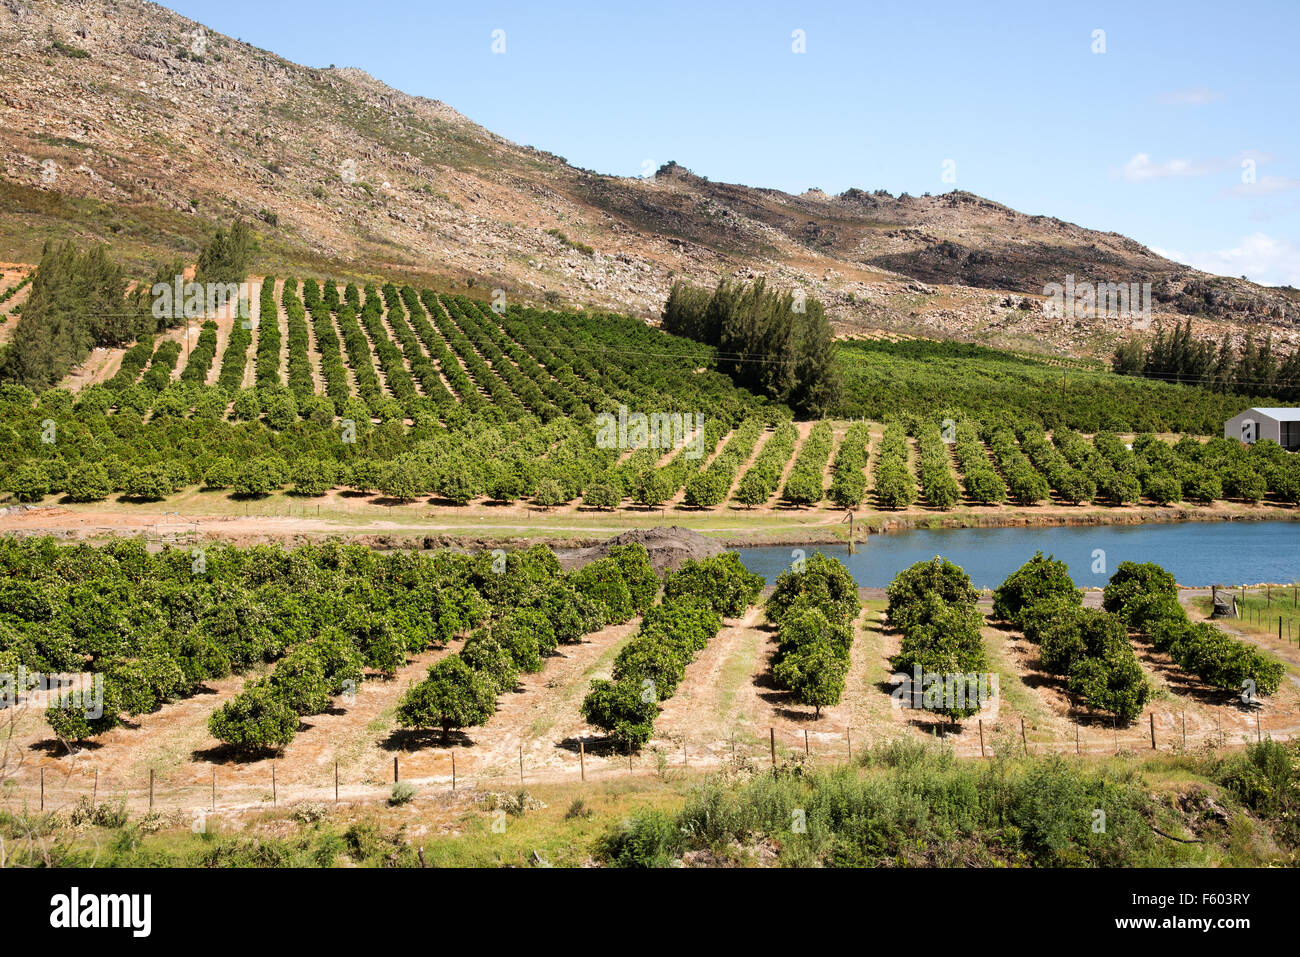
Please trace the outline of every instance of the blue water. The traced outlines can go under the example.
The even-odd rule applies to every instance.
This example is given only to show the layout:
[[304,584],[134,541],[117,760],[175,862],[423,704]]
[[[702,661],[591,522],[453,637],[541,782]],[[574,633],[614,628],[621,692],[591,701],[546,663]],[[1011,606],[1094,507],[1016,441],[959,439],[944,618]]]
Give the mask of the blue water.
[[[939,554],[964,568],[977,588],[995,587],[1039,550],[1067,563],[1077,586],[1103,586],[1121,561],[1155,562],[1173,573],[1180,584],[1193,587],[1220,584],[1288,583],[1300,580],[1300,522],[1191,522],[1126,526],[1080,526],[913,530],[870,536],[851,556],[846,545],[801,545],[807,555],[820,551],[845,563],[861,587],[886,587],[900,569]],[[791,563],[793,547],[751,547],[738,549],[743,563],[770,583]]]

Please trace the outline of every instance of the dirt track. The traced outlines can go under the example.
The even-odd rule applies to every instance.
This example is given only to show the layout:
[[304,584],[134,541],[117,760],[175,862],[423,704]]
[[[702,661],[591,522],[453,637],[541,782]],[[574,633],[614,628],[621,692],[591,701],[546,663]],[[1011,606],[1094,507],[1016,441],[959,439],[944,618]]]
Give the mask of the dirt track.
[[[845,511],[826,506],[801,510],[770,505],[752,509],[726,506],[711,510],[625,507],[609,513],[572,504],[545,511],[525,503],[502,505],[478,501],[465,506],[433,505],[422,501],[400,504],[338,490],[308,500],[280,492],[255,501],[236,501],[223,493],[190,489],[159,503],[140,504],[118,499],[83,506],[49,500],[37,507],[0,507],[0,534],[50,535],[72,541],[117,536],[180,535],[244,545],[275,542],[290,543],[339,536],[385,547],[425,547],[425,539],[439,545],[511,540],[521,543],[544,541],[563,547],[594,545],[624,530],[671,524],[694,529],[732,547],[747,545],[846,542]],[[865,536],[913,528],[1017,527],[1159,523],[1186,521],[1300,521],[1300,510],[1290,507],[1220,504],[1166,508],[1098,508],[1065,506],[962,508],[941,514],[918,508],[889,513],[865,508],[855,513],[855,539],[862,542]]]

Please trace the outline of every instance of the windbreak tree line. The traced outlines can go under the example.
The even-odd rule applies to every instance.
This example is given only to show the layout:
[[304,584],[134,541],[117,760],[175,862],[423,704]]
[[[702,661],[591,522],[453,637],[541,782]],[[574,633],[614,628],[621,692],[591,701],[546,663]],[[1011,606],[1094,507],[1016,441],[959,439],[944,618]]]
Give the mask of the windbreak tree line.
[[1253,395],[1272,395],[1293,403],[1300,397],[1300,349],[1280,357],[1274,348],[1271,333],[1260,340],[1253,336],[1245,336],[1240,346],[1236,346],[1230,333],[1226,333],[1217,347],[1211,340],[1194,338],[1189,317],[1184,324],[1176,324],[1171,332],[1159,327],[1150,340],[1132,339],[1118,346],[1112,358],[1112,369],[1121,375],[1140,376],[1202,387],[1220,393],[1239,393]]
[[[113,348],[174,327],[185,321],[183,304],[176,303],[159,318],[153,310],[153,287],[162,283],[170,288],[186,268],[181,259],[161,266],[151,280],[138,282],[133,289],[124,268],[110,257],[108,245],[93,245],[85,250],[71,242],[47,243],[31,280],[31,290],[10,343],[0,350],[0,382],[18,384],[39,392],[54,386],[97,347]],[[222,227],[200,253],[196,282],[244,282],[254,247],[251,234],[245,225],[237,222],[229,231]]]
[[219,227],[214,236],[199,254],[195,277],[197,283],[241,283],[246,280],[257,248],[256,242],[248,225],[242,221],[236,221],[229,228]]
[[56,384],[95,347],[116,347],[131,341],[141,334],[156,332],[158,323],[150,313],[144,287],[128,294],[128,278],[123,268],[111,259],[107,246],[95,245],[84,251],[70,242],[46,245],[32,279],[31,290],[11,341],[0,350],[0,381],[22,385],[39,392]]
[[832,331],[821,302],[799,290],[783,293],[768,289],[761,278],[750,284],[734,284],[724,278],[710,295],[679,280],[671,289],[662,314],[662,329],[718,348],[718,368],[731,376],[741,386],[783,402],[801,414],[822,415],[837,405],[840,393]]

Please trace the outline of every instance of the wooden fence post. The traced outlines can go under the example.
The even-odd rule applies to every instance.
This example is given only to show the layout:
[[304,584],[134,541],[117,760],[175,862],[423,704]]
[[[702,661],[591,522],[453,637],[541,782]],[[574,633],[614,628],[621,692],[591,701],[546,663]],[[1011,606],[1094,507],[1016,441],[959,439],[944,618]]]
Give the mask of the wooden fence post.
[[40,767],[40,810],[43,812],[45,808],[45,771],[44,767]]
[[93,802],[97,803],[98,779],[98,769],[95,769],[94,774],[93,797]]
[[846,739],[848,758],[850,764],[852,761],[851,728],[846,728]]
[[808,731],[805,727],[804,731],[805,743],[805,751],[806,757],[810,755],[809,738]]
[[519,745],[519,758],[520,774],[521,784],[524,784],[524,765],[522,744]]
[[149,774],[149,807],[151,810],[154,806],[154,771],[151,767]]
[[336,805],[339,801],[339,769],[338,762],[337,759],[334,763],[334,797]]
[[1187,746],[1186,731],[1186,715],[1184,710],[1182,716],[1182,745],[1184,752]]
[[772,768],[775,775],[776,769],[775,740],[774,733],[774,727],[770,727],[770,751]]
[[580,770],[581,776],[581,780],[585,782],[585,746],[584,739],[580,739],[579,742]]
[[1154,712],[1149,713],[1150,725],[1150,731],[1151,743],[1153,750],[1157,750],[1156,737],[1154,723]]
[[452,769],[452,787],[453,793],[456,789],[457,782],[456,775],[456,768],[455,755],[454,751],[451,755]]
[[398,756],[394,755],[393,764],[394,784],[399,783],[399,761]]

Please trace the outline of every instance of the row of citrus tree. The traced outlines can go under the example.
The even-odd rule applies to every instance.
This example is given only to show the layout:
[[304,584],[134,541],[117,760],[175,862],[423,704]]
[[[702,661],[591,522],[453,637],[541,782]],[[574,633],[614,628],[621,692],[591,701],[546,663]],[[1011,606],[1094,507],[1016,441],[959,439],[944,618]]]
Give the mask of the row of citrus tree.
[[552,655],[559,645],[579,642],[584,635],[610,624],[621,624],[649,608],[661,585],[643,545],[612,546],[607,556],[592,562],[575,572],[563,575],[551,551],[538,547],[496,560],[513,593],[511,602],[496,604],[501,613],[469,636],[459,652],[444,657],[430,667],[426,677],[405,694],[396,712],[400,726],[418,732],[440,728],[445,742],[451,730],[484,725],[496,711],[498,697],[517,688],[519,674],[542,671],[545,657]]
[[905,675],[901,692],[905,706],[921,708],[957,720],[977,713],[992,690],[985,671],[987,659],[981,632],[983,617],[977,607],[978,595],[966,573],[953,563],[939,557],[916,563],[896,575],[887,588],[887,623],[901,633],[900,652],[891,660],[896,673]]
[[837,560],[816,551],[810,558],[801,559],[780,575],[766,604],[766,617],[776,628],[778,645],[772,668],[773,680],[777,687],[790,691],[796,701],[814,708],[816,718],[820,718],[821,709],[839,703],[844,692],[854,634],[853,627],[861,609],[856,583],[846,567]]
[[1246,704],[1276,692],[1284,675],[1284,665],[1265,652],[1229,636],[1210,622],[1191,623],[1178,600],[1178,587],[1172,574],[1152,563],[1123,562],[1105,586],[1102,609],[1085,608],[1065,564],[1040,553],[1010,576],[994,593],[993,615],[1022,629],[1027,639],[1039,646],[1039,658],[1046,671],[1066,678],[1068,689],[1086,706],[1128,722],[1141,713],[1154,692],[1136,657],[1130,638],[1130,632],[1150,640],[1157,651],[1167,652],[1179,667],[1212,687],[1238,694]]
[[629,751],[638,749],[651,739],[661,703],[675,693],[690,662],[722,628],[723,619],[739,617],[758,596],[764,580],[745,569],[736,553],[728,552],[698,561],[686,560],[680,569],[665,576],[663,601],[645,610],[639,629],[616,657],[611,679],[594,679],[582,705],[582,714],[590,724],[604,731],[613,742]]
[[295,702],[312,702],[356,676],[357,663],[376,673],[391,674],[412,654],[446,642],[489,612],[482,596],[499,586],[482,558],[456,555],[380,555],[362,547],[333,543],[295,548],[211,546],[150,552],[143,540],[120,540],[103,546],[62,546],[49,539],[0,542],[0,674],[84,674],[100,696],[98,708],[75,707],[65,694],[46,713],[55,734],[69,742],[88,740],[120,724],[127,716],[148,713],[199,690],[207,682],[248,671],[298,652],[273,685]]

